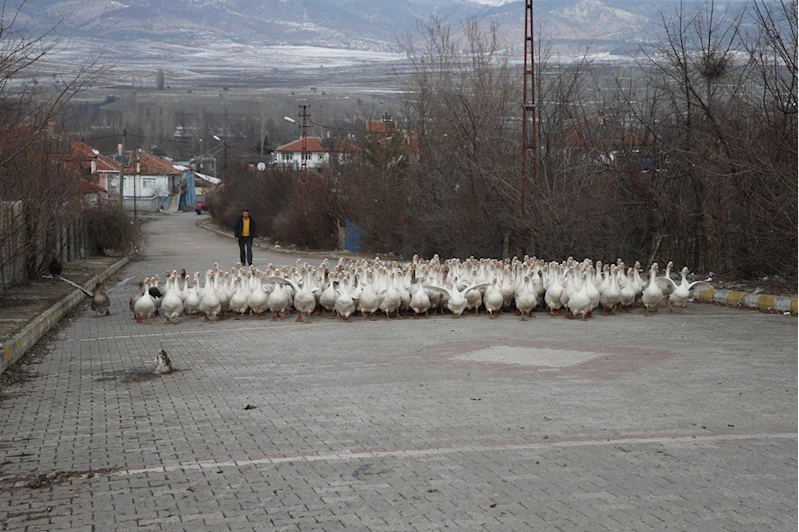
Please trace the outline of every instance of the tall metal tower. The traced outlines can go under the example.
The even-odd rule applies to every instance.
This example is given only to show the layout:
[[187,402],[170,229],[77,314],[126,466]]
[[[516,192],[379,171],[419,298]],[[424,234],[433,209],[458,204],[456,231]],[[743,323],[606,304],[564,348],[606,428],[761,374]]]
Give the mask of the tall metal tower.
[[[536,113],[535,84],[535,65],[533,19],[533,0],[526,0],[525,13],[524,60],[523,92],[522,153],[522,181],[521,209],[522,219],[526,219],[526,200],[527,190],[530,184],[527,175],[527,166],[528,156],[532,164],[532,185],[533,197],[531,202],[534,220],[537,224],[537,209],[535,191],[537,176],[537,136]],[[523,234],[526,240],[526,230]]]
[[299,105],[300,111],[299,115],[302,120],[301,125],[301,174],[304,176],[307,166],[307,119],[310,118],[310,114],[306,111],[312,106],[308,105]]

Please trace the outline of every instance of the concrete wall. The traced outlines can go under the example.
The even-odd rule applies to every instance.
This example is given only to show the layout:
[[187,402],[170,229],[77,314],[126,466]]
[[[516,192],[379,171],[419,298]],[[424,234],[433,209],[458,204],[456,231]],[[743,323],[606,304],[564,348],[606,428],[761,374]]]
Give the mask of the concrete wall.
[[27,282],[26,262],[33,257],[47,264],[51,251],[58,253],[58,259],[63,263],[84,257],[88,254],[88,234],[86,226],[82,219],[75,220],[65,226],[55,229],[52,234],[46,236],[42,229],[36,234],[30,234],[24,222],[24,207],[21,201],[0,202],[0,289]]
[[[150,198],[136,198],[135,203],[135,208],[138,213],[155,213],[159,212],[164,198],[163,196],[155,196]],[[130,197],[125,197],[124,200],[123,207],[126,212],[134,212],[134,198]]]

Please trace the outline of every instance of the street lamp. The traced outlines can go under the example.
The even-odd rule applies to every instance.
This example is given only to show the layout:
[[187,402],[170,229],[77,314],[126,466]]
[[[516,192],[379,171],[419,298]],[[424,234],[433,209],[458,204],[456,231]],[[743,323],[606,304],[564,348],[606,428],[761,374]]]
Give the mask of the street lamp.
[[223,155],[224,159],[223,162],[223,166],[222,181],[226,180],[227,155],[227,142],[216,135],[213,135],[213,138],[223,144]]
[[[293,124],[297,124],[296,120],[288,116],[284,116],[283,118],[284,120]],[[299,128],[299,125],[298,126]]]
[[200,158],[199,165],[200,173],[203,173],[203,156],[204,158],[203,149],[203,139],[201,138],[199,139],[200,147]]

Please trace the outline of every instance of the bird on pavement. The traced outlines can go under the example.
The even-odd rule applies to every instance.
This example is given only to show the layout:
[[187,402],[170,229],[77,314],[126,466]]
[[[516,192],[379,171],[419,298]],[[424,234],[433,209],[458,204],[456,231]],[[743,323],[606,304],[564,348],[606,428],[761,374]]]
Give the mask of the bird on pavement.
[[48,266],[48,270],[50,274],[54,281],[61,275],[63,268],[62,264],[57,260],[57,255],[54,251],[51,255],[51,260]]
[[174,368],[170,358],[165,350],[166,349],[162,349],[158,354],[154,362],[155,366],[155,374],[166,374],[172,372]]
[[91,309],[95,311],[95,317],[98,317],[100,312],[103,312],[105,316],[109,316],[110,301],[108,294],[120,286],[125,284],[135,277],[135,275],[125,278],[106,290],[102,284],[99,284],[93,292],[89,290],[81,285],[58,275],[59,279],[75,287],[80,290],[88,296],[92,298],[91,305]]

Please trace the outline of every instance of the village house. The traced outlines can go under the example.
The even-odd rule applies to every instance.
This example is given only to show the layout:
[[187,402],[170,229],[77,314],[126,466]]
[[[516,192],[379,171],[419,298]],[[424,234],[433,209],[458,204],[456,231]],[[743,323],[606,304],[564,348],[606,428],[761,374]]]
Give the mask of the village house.
[[[345,162],[348,158],[361,151],[356,145],[349,141],[344,139],[313,137],[305,137],[305,166],[309,169],[318,169],[329,166],[332,161],[339,163]],[[303,145],[302,138],[276,148],[273,153],[274,163],[278,167],[298,170],[302,167]]]
[[[125,210],[141,212],[158,212],[163,209],[172,212],[178,210],[182,183],[184,181],[193,186],[192,172],[190,168],[140,150],[128,150],[124,159],[124,186],[123,193]],[[119,176],[117,172],[117,176],[108,176],[108,186],[109,194],[118,197],[119,189]],[[112,156],[118,166],[119,155]]]
[[363,144],[366,158],[374,164],[380,161],[386,164],[394,165],[413,160],[418,160],[420,143],[418,134],[411,129],[409,121],[398,123],[387,114],[382,120],[366,120],[365,125],[365,138]]
[[95,203],[107,203],[109,199],[108,188],[108,176],[119,176],[119,166],[117,161],[103,155],[99,151],[83,142],[69,139],[62,139],[68,146],[68,150],[63,157],[68,168],[74,167],[78,174],[89,180],[92,184],[90,192],[92,196],[89,200]]

